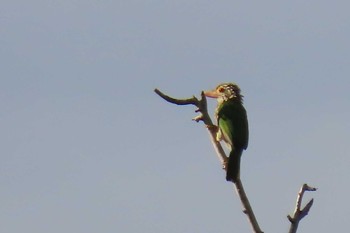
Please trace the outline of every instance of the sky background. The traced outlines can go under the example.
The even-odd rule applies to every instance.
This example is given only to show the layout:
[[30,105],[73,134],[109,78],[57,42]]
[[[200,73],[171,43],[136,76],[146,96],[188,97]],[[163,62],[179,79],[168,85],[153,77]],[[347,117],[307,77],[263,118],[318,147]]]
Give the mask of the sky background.
[[[202,90],[211,89],[221,82],[236,82],[241,86],[250,126],[250,143],[242,158],[241,177],[263,232],[288,232],[289,224],[286,216],[293,211],[297,193],[303,182],[319,188],[316,192],[305,194],[305,202],[314,196],[315,201],[310,213],[301,223],[298,232],[347,232],[350,213],[349,163],[348,148],[350,133],[350,77],[350,36],[349,1],[312,0],[308,1],[227,1],[191,0],[161,1],[157,0],[119,1],[63,0],[59,1],[37,0],[26,1],[4,0],[0,3],[0,185],[0,232],[13,233],[63,232],[86,233],[104,232],[145,233],[163,232],[172,233],[252,232],[232,184],[227,182],[203,124],[190,121],[196,114],[193,106],[180,107],[163,101],[152,91],[157,88],[172,96],[182,98],[199,95]],[[216,103],[211,99],[209,106],[212,114]]]

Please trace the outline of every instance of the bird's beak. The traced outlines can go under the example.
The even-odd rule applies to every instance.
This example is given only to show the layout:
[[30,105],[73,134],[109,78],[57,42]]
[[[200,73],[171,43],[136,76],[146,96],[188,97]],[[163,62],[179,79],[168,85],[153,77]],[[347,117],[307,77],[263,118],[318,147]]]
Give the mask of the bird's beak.
[[210,91],[204,91],[204,95],[207,97],[214,98],[218,98],[219,96],[218,92],[216,90],[212,90]]

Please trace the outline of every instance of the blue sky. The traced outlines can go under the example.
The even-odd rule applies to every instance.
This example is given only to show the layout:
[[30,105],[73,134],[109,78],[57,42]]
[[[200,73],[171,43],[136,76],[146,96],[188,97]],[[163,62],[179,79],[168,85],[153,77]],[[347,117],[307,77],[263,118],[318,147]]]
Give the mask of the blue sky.
[[[105,232],[145,233],[164,232],[251,232],[232,185],[227,184],[203,124],[190,121],[195,114],[192,106],[181,107],[168,104],[153,93],[155,87],[175,97],[188,97],[199,94],[201,90],[214,88],[220,82],[237,82],[241,87],[250,123],[250,143],[242,158],[241,177],[261,227],[266,232],[286,232],[289,226],[286,216],[293,211],[297,192],[304,181],[319,188],[318,192],[306,194],[305,201],[314,196],[315,202],[309,215],[301,222],[299,232],[345,232],[350,213],[348,178],[348,140],[350,136],[349,82],[350,70],[349,22],[348,11],[350,4],[346,1],[200,1],[80,1],[4,1],[0,5],[0,57],[1,61],[0,96],[0,159],[1,232],[17,233],[22,232]],[[211,101],[209,107],[214,112],[215,102]]]

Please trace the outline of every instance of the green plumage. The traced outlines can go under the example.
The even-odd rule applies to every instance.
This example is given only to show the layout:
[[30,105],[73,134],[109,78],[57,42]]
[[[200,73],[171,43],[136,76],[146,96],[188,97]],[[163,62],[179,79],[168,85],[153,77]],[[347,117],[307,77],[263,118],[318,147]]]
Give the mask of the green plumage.
[[222,139],[228,144],[231,149],[229,160],[227,165],[227,169],[226,180],[236,182],[239,175],[240,165],[240,160],[242,153],[242,151],[246,149],[248,145],[248,140],[249,136],[247,116],[246,111],[241,102],[241,100],[232,98],[225,101],[218,105],[217,110],[217,122],[220,132]]
[[217,99],[218,103],[216,110],[216,113],[218,129],[216,139],[219,141],[224,140],[231,151],[230,152],[227,168],[226,180],[229,181],[236,182],[239,176],[241,155],[242,155],[243,150],[247,149],[249,136],[247,114],[242,102],[243,97],[240,93],[241,91],[237,84],[233,83],[224,83],[217,86],[215,90],[209,91],[205,91],[204,94],[208,97]]

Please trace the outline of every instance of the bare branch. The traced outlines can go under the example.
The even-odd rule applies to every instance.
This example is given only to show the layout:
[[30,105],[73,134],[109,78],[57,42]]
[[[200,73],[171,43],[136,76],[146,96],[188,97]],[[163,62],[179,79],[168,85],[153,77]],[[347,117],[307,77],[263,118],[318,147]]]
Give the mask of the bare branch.
[[318,189],[313,187],[306,185],[308,184],[303,184],[303,185],[300,190],[297,197],[295,211],[294,209],[293,217],[289,215],[287,217],[291,224],[290,228],[289,233],[295,233],[297,230],[299,223],[303,217],[304,218],[307,215],[313,204],[313,199],[312,199],[306,204],[304,208],[301,209],[301,205],[304,193],[306,192],[304,191],[315,191]]
[[255,216],[248,199],[245,192],[242,184],[240,178],[238,178],[235,184],[236,190],[240,198],[242,204],[244,208],[243,211],[247,216],[255,233],[263,233],[263,232],[260,228]]
[[192,98],[182,99],[176,99],[169,96],[161,92],[161,91],[157,89],[153,90],[161,97],[167,101],[168,102],[179,105],[187,105],[191,104],[197,106],[198,104],[198,100],[194,95]]
[[[166,95],[157,89],[153,90],[161,97],[168,102],[179,105],[187,105],[191,104],[196,106],[197,110],[194,112],[199,112],[200,114],[192,119],[197,122],[202,121],[206,126],[210,135],[210,138],[214,148],[223,167],[226,171],[226,167],[228,159],[220,143],[216,139],[217,128],[212,122],[208,113],[207,106],[206,98],[203,92],[201,94],[201,98],[199,101],[194,95],[192,98],[182,99],[177,99]],[[316,191],[317,189],[304,184],[301,188],[298,194],[295,210],[293,216],[288,215],[287,217],[291,224],[290,228],[289,233],[296,233],[299,223],[309,212],[313,204],[313,198],[301,210],[301,205],[303,197],[305,191]],[[259,226],[249,202],[240,179],[239,177],[235,184],[236,190],[239,196],[244,209],[242,210],[247,216],[250,223],[255,233],[263,233]]]
[[221,163],[223,168],[225,169],[226,165],[228,159],[221,145],[216,139],[216,130],[214,130],[215,126],[214,126],[210,117],[208,113],[207,107],[207,103],[206,98],[203,92],[201,94],[201,99],[199,100],[194,96],[191,98],[183,99],[179,99],[171,97],[163,93],[159,90],[157,89],[153,90],[161,97],[168,102],[179,105],[187,105],[191,104],[196,106],[197,108],[195,112],[201,113],[197,116],[192,119],[197,122],[202,121],[206,126],[210,134],[210,138],[213,145],[216,151],[218,158],[219,159]]
[[[174,104],[181,105],[193,104],[198,108],[195,112],[200,112],[200,115],[193,118],[196,122],[203,121],[207,128],[210,135],[211,141],[219,159],[225,170],[226,170],[226,165],[228,159],[220,143],[216,140],[216,136],[217,128],[212,122],[208,113],[207,106],[206,98],[203,91],[201,94],[201,99],[199,100],[195,97],[190,98],[186,99],[178,99],[171,97],[167,96],[157,89],[153,90],[161,97],[167,101]],[[254,214],[244,190],[243,186],[239,177],[235,184],[236,189],[239,196],[244,209],[243,211],[247,216],[250,223],[255,233],[263,233],[260,228]]]

